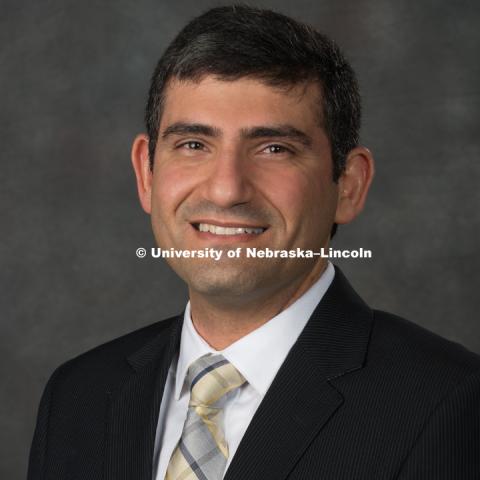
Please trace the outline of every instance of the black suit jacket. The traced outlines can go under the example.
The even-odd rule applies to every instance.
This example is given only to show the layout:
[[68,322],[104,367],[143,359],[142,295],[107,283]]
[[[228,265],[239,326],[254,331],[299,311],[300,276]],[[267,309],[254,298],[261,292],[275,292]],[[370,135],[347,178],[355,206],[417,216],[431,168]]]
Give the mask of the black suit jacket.
[[[226,480],[261,480],[444,479],[455,480],[480,479],[480,357],[397,316],[370,309],[353,290],[338,268],[333,282],[284,362],[250,424],[225,476]],[[176,317],[142,329],[103,345],[59,367],[49,381],[41,401],[37,425],[30,455],[29,480],[136,480],[151,479],[154,442],[158,413],[169,365],[179,346],[182,317]]]

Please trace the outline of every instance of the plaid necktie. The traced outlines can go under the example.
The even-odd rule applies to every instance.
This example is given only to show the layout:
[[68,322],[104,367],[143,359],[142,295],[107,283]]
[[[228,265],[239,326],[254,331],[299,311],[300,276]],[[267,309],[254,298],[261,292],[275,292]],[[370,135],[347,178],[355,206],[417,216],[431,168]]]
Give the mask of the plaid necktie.
[[187,416],[180,441],[173,453],[168,466],[165,480],[220,480],[223,476],[228,456],[228,448],[221,425],[225,398],[225,394],[239,387],[245,383],[244,377],[221,355],[215,355],[207,354],[190,365],[187,375],[187,381],[190,386],[191,394]]

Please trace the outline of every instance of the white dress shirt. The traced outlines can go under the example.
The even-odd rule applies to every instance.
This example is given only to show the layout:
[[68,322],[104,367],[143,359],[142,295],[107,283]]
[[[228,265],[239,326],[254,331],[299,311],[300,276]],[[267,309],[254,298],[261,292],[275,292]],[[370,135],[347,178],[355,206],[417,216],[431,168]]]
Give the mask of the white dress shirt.
[[179,354],[174,358],[170,367],[160,408],[155,441],[153,480],[164,480],[170,458],[181,436],[187,413],[190,394],[189,388],[184,383],[189,365],[200,357],[208,353],[221,354],[237,368],[247,381],[243,386],[229,393],[224,408],[224,433],[229,449],[226,471],[252,418],[285,359],[317,305],[330,285],[334,277],[334,267],[329,261],[327,267],[318,281],[294,303],[267,322],[221,351],[214,350],[197,332],[192,323],[190,313],[190,303],[187,304],[184,315]]

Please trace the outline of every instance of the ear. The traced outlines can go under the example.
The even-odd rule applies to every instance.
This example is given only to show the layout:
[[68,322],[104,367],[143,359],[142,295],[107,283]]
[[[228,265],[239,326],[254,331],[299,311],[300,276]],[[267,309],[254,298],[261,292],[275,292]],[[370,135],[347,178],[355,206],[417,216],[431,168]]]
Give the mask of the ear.
[[131,157],[133,168],[135,173],[138,193],[141,205],[145,212],[149,214],[151,213],[151,194],[153,173],[150,168],[149,150],[148,149],[149,137],[144,134],[139,134],[135,139],[132,146]]
[[373,179],[374,173],[374,161],[371,152],[362,145],[351,150],[347,156],[345,169],[338,182],[338,199],[335,219],[335,223],[340,224],[350,223],[362,210],[364,206],[369,188]]

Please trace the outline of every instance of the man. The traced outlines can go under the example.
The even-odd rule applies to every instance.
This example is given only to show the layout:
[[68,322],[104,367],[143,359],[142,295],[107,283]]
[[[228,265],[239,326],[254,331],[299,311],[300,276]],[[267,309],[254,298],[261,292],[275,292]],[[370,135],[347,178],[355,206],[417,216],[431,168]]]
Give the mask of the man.
[[480,479],[480,358],[461,347],[390,314],[371,310],[354,291],[340,271],[322,257],[246,256],[246,250],[292,252],[326,249],[338,224],[348,223],[362,211],[374,171],[372,154],[358,143],[360,102],[354,73],[333,43],[315,30],[276,13],[244,6],[215,8],[189,23],[164,53],[153,75],[146,115],[148,135],[139,135],[133,143],[132,158],[141,205],[150,216],[156,241],[162,250],[198,252],[213,249],[222,254],[219,259],[197,256],[168,258],[170,265],[188,285],[190,300],[183,315],[154,324],[108,343],[59,367],[50,380],[42,399],[30,460],[29,479],[294,479]]

